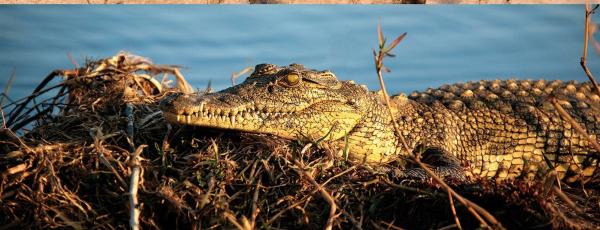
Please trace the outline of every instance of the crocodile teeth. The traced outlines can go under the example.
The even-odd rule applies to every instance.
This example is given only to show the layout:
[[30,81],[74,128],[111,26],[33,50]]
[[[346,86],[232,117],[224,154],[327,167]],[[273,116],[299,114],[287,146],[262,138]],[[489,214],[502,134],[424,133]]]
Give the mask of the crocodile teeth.
[[183,114],[185,115],[189,115],[194,114],[194,112],[193,107],[188,107],[184,109]]
[[295,113],[295,110],[289,110],[281,108],[274,108],[270,109],[266,106],[255,105],[235,107],[236,108],[211,108],[205,101],[200,101],[197,105],[188,109],[182,109],[178,118],[179,121],[183,123],[191,123],[195,120],[200,119],[210,123],[223,124],[230,125],[231,127],[235,127],[242,124],[242,123],[257,122],[261,120],[274,119],[280,119]]

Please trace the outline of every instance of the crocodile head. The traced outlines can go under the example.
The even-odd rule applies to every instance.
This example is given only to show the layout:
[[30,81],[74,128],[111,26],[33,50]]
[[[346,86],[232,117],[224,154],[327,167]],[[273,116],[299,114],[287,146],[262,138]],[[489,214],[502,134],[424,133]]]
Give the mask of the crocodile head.
[[[308,69],[298,64],[293,64],[283,67],[270,64],[258,64],[253,73],[242,83],[215,93],[201,94],[186,94],[178,93],[167,96],[161,101],[160,106],[166,119],[171,123],[259,133],[266,133],[290,139],[314,141],[318,140],[350,142],[350,152],[373,152],[372,149],[365,149],[357,142],[352,140],[367,140],[371,138],[377,138],[377,128],[365,126],[365,119],[384,121],[371,115],[381,113],[382,109],[376,95],[368,91],[365,87],[357,85],[350,81],[339,81],[331,71],[319,71]],[[351,137],[352,133],[358,131],[371,133],[361,133],[357,136]],[[389,143],[385,146],[387,152],[392,151]]]

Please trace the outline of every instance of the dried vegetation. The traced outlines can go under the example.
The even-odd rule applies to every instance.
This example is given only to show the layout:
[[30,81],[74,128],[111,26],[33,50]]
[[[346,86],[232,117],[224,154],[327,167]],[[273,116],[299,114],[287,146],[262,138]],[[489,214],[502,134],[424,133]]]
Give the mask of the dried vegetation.
[[[366,166],[349,164],[334,158],[331,149],[314,147],[309,143],[285,140],[271,136],[225,132],[190,127],[169,127],[157,107],[157,101],[169,91],[188,91],[189,87],[175,67],[154,65],[143,58],[122,53],[111,58],[88,62],[83,68],[55,71],[47,78],[65,77],[58,85],[46,85],[49,81],[44,81],[30,99],[9,103],[11,111],[5,114],[6,123],[1,135],[0,170],[2,178],[0,185],[0,224],[5,228],[21,227],[52,228],[60,227],[113,229],[130,226],[132,210],[139,210],[139,222],[142,228],[212,228],[233,227],[246,229],[255,228],[364,228],[368,229],[421,228],[455,228],[459,218],[462,228],[472,228],[481,225],[462,204],[455,203],[455,216],[446,192],[434,182],[418,183],[391,181],[386,176]],[[563,187],[563,191],[582,212],[578,213],[539,182],[500,184],[482,182],[477,185],[454,187],[456,191],[486,209],[507,228],[536,227],[547,228],[551,227],[592,228],[600,222],[598,190]],[[139,203],[132,209],[130,203],[135,161],[139,161],[139,191],[135,194]],[[56,95],[48,96],[41,92],[53,87]],[[179,83],[177,87],[169,87],[173,75]],[[133,155],[138,150],[139,158]]]
[[[27,228],[82,228],[105,229],[125,228],[166,229],[174,228],[209,229],[233,228],[244,229],[266,228],[273,229],[402,229],[471,229],[475,228],[544,229],[596,229],[600,224],[600,188],[597,183],[571,187],[556,183],[551,173],[544,181],[518,181],[498,183],[483,180],[471,185],[447,185],[433,174],[431,181],[393,181],[387,174],[364,165],[354,165],[333,157],[335,149],[264,135],[227,132],[200,128],[169,126],[156,104],[168,92],[192,92],[176,66],[156,65],[144,58],[121,52],[113,57],[87,62],[83,67],[70,70],[58,70],[51,72],[27,98],[9,102],[1,108],[3,125],[0,131],[0,229]],[[387,48],[380,29],[380,52],[374,52],[378,76],[382,82],[383,58],[400,42],[401,36]],[[419,166],[427,168],[415,157]],[[60,77],[61,81],[53,85],[54,80]]]

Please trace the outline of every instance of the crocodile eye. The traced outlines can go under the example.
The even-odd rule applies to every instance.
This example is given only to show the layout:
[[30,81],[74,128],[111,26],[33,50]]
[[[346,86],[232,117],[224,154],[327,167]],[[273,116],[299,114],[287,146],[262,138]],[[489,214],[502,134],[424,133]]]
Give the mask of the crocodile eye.
[[286,84],[284,85],[290,87],[297,86],[301,81],[301,77],[296,73],[289,73],[281,80],[283,80],[282,83]]
[[300,77],[296,74],[288,74],[286,77],[286,81],[291,85],[295,85],[295,84],[299,83],[300,79]]

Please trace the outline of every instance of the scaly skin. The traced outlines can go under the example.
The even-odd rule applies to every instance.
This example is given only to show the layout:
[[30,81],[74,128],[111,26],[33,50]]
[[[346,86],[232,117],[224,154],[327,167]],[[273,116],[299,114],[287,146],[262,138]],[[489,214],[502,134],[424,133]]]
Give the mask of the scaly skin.
[[[332,72],[311,70],[296,64],[284,67],[261,63],[243,83],[215,93],[200,95],[173,94],[162,100],[160,106],[166,119],[172,123],[277,135],[284,138],[313,141],[324,138],[326,142],[349,150],[350,161],[379,165],[410,154],[416,149],[432,150],[460,163],[462,171],[467,178],[484,177],[500,180],[511,179],[518,177],[532,178],[548,170],[548,161],[554,167],[560,178],[570,182],[589,179],[598,168],[597,153],[579,133],[572,128],[570,123],[562,119],[549,102],[550,94],[558,99],[563,108],[592,135],[595,140],[600,140],[600,97],[592,93],[590,84],[586,83],[507,80],[484,81],[442,86],[441,88],[412,93],[409,97],[402,95],[391,97],[392,108],[403,135],[411,151],[405,151],[394,131],[393,125],[381,94],[369,91],[351,81],[338,81]],[[445,170],[441,167],[438,171],[454,174],[457,170]]]

